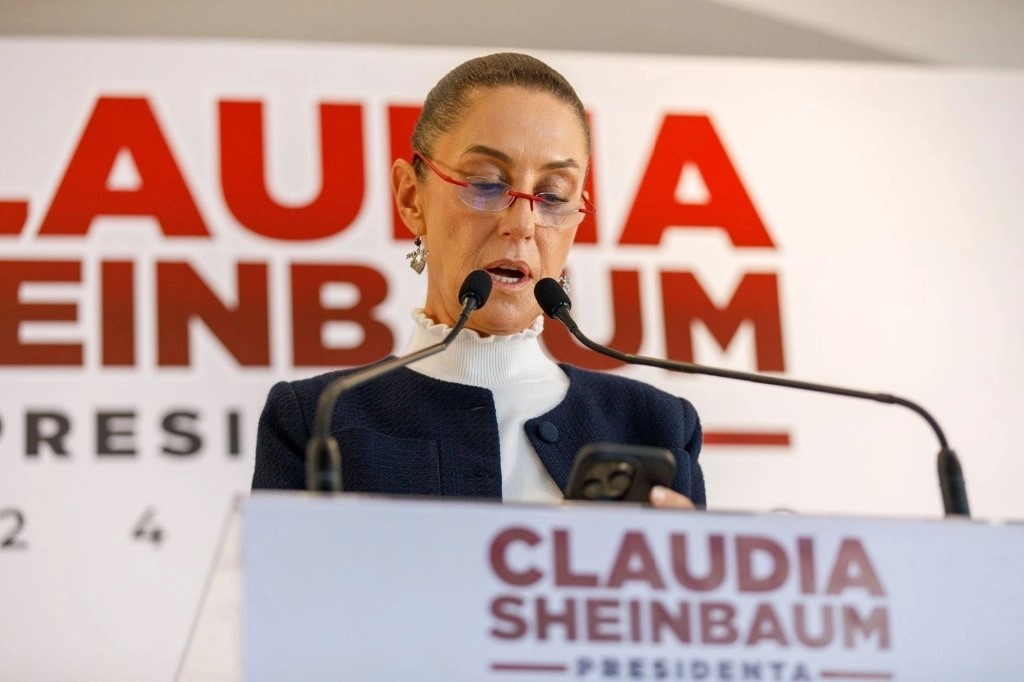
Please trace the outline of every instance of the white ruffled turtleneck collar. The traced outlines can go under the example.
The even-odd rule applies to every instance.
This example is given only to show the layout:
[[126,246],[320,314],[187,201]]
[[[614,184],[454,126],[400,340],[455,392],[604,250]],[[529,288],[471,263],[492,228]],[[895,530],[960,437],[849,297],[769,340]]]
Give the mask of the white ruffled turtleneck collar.
[[[555,381],[561,383],[566,377],[557,364],[546,355],[539,342],[539,336],[543,329],[543,316],[538,316],[530,327],[515,334],[483,336],[471,329],[464,329],[445,351],[410,365],[410,369],[436,379],[490,389],[527,383]],[[451,329],[448,325],[437,323],[427,317],[422,309],[415,309],[412,314],[416,323],[413,336],[405,352],[409,353],[440,342]]]

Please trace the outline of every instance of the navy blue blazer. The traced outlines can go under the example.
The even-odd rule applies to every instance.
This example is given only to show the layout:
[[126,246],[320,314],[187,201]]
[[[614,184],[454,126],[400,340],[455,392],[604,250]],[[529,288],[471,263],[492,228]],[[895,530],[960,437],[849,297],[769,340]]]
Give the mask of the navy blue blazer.
[[[341,447],[344,490],[393,494],[434,495],[501,499],[502,490],[498,429],[493,398],[490,390],[438,380],[404,368],[349,391],[337,401],[331,428]],[[612,442],[665,447],[673,453],[678,465],[672,487],[700,506],[706,503],[703,475],[698,460],[701,443],[701,428],[695,408],[688,401],[632,379],[560,365],[571,381],[565,399],[548,413],[524,422],[525,432],[549,474],[563,492],[578,449],[592,442]],[[351,369],[298,381],[277,383],[271,390],[260,418],[253,489],[305,489],[305,446],[311,434],[319,396],[328,383]]]

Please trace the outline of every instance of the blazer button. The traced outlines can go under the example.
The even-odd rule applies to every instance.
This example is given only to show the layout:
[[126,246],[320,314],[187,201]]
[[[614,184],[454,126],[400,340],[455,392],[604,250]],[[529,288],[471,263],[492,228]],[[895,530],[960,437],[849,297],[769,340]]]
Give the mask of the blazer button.
[[555,443],[558,439],[559,432],[556,425],[550,422],[545,421],[537,425],[537,433],[541,440],[548,443]]

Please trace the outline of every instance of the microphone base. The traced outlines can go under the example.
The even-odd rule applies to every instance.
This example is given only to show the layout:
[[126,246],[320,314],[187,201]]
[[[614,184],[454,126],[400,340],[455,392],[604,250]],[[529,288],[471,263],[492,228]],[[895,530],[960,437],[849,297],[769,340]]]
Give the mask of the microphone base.
[[955,452],[948,448],[942,448],[938,455],[937,464],[944,509],[946,516],[959,516],[970,517],[969,507],[963,473],[959,460]]
[[307,482],[307,490],[311,492],[334,493],[341,492],[343,487],[342,480],[340,449],[335,438],[331,436],[326,437],[314,436],[308,443],[306,454]]

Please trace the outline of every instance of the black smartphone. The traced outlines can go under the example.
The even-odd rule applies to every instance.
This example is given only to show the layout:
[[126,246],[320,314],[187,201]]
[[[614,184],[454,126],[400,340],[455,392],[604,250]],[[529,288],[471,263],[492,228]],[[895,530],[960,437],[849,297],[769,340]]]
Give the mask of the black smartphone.
[[565,499],[574,500],[647,502],[651,488],[656,485],[670,487],[675,474],[676,462],[671,452],[665,448],[609,443],[595,443],[584,446],[578,453],[565,492]]

